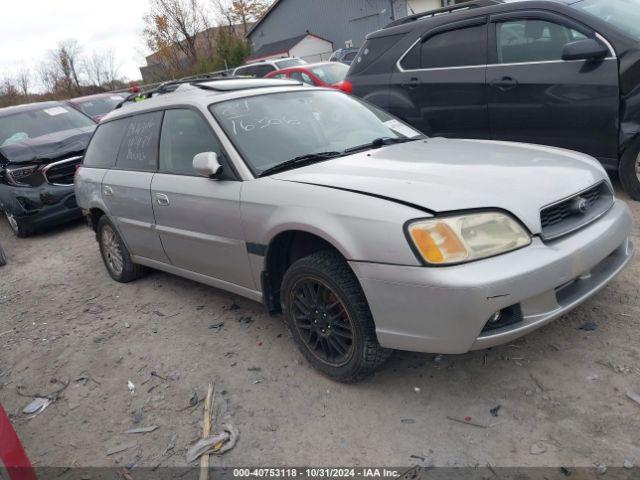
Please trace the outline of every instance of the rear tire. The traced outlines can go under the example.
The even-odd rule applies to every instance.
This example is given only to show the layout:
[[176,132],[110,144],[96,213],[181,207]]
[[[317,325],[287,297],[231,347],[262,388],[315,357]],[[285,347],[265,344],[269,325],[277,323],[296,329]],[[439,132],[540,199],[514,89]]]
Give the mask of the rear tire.
[[328,250],[316,253],[296,261],[285,273],[281,291],[281,301],[284,317],[299,349],[313,367],[338,382],[355,382],[373,373],[390,355],[393,351],[381,347],[377,340],[373,319],[368,304],[358,280],[344,259],[336,252]]
[[21,220],[16,218],[11,214],[5,211],[5,216],[10,227],[15,236],[19,238],[24,238],[30,236],[33,232],[32,228],[25,225]]
[[640,149],[636,147],[628,150],[623,156],[620,162],[619,169],[619,178],[625,192],[634,200],[639,201],[640,199]]
[[106,215],[103,215],[98,222],[97,229],[97,237],[102,258],[109,275],[116,281],[123,283],[128,283],[144,276],[146,272],[146,268],[133,262],[129,253],[116,228]]

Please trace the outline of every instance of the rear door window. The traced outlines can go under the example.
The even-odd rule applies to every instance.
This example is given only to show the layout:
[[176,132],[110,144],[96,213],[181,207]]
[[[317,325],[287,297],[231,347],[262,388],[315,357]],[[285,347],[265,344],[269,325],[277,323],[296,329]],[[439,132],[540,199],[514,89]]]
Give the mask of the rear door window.
[[222,164],[222,149],[217,139],[203,118],[193,110],[187,109],[172,109],[165,112],[162,128],[159,156],[159,171],[165,173],[197,175],[193,168],[193,159],[195,155],[205,152],[214,152],[218,154],[219,160]]
[[297,80],[309,85],[315,85],[315,83],[313,79],[307,74],[303,72],[297,71],[290,73],[290,78]]
[[466,66],[487,65],[487,50],[486,46],[487,32],[487,25],[477,25],[439,33],[429,38],[422,44],[421,53],[421,68],[425,69],[434,68],[461,67]]
[[584,34],[562,25],[544,20],[528,19],[520,19],[516,20],[496,23],[496,37],[499,63],[526,63],[542,61],[555,61],[562,60],[562,53],[566,44],[587,38]]
[[95,132],[87,149],[82,166],[98,168],[112,168],[115,166],[118,153],[123,137],[131,118],[124,118],[100,124]]
[[163,113],[159,111],[136,115],[132,117],[126,129],[116,162],[116,167],[119,169],[143,171],[153,171],[157,169],[158,145]]

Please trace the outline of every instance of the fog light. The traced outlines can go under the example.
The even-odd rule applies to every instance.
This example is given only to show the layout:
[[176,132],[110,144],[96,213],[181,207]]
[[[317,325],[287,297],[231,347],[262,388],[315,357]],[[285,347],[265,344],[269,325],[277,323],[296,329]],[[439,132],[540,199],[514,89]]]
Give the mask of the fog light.
[[491,316],[488,321],[489,324],[494,324],[500,321],[502,316],[502,311],[498,311]]

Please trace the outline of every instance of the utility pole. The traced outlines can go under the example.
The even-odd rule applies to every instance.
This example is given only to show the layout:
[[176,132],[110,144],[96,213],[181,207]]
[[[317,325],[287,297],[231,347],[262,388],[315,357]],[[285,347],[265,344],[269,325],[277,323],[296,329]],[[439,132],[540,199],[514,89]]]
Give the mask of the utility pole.
[[394,0],[389,0],[390,8],[390,17],[391,21],[393,21],[395,20],[394,9]]

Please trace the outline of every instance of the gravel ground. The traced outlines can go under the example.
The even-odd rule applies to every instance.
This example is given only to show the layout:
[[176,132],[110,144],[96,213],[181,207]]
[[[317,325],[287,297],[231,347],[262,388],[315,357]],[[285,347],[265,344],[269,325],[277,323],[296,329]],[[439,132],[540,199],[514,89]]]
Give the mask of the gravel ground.
[[[241,431],[236,448],[212,460],[212,465],[409,465],[421,462],[444,466],[591,466],[596,462],[620,467],[626,459],[640,464],[640,406],[625,397],[628,390],[640,392],[640,256],[607,288],[572,313],[510,345],[462,355],[443,356],[396,352],[375,377],[354,385],[336,384],[312,370],[299,354],[281,320],[264,314],[263,306],[218,290],[157,271],[128,286],[110,280],[100,259],[93,233],[80,223],[23,240],[13,239],[7,224],[0,221],[0,238],[10,262],[0,270],[0,398],[36,466],[186,465],[185,451],[201,432],[202,404],[189,408],[192,393],[203,399],[209,380],[216,380],[216,424],[231,422]],[[20,412],[32,400],[20,394],[50,393],[70,381],[56,402],[31,419]],[[159,426],[154,432],[136,435],[124,433],[132,427]],[[462,424],[448,419],[469,417],[488,428]],[[631,204],[635,217],[640,222],[640,203]],[[596,325],[595,331],[580,329],[587,321]],[[130,447],[119,453],[107,455],[115,447]],[[640,230],[635,229],[634,240],[640,245]],[[489,410],[499,405],[497,418]]]

